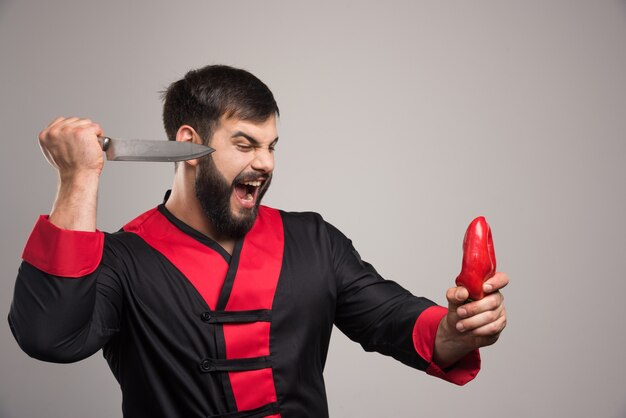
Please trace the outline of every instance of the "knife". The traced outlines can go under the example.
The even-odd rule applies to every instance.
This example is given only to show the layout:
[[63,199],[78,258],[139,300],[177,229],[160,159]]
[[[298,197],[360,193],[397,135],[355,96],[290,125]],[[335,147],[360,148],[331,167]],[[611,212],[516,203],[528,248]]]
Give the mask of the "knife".
[[123,140],[106,137],[98,137],[98,141],[102,149],[106,154],[107,160],[114,161],[139,161],[170,162],[181,161],[198,158],[214,152],[213,148],[203,145],[187,142],[181,142],[165,140],[147,140],[129,139]]

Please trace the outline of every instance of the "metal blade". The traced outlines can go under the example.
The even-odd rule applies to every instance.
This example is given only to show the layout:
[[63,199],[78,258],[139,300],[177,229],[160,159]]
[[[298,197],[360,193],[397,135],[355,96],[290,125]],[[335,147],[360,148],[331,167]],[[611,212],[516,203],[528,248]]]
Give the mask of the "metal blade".
[[189,142],[181,142],[161,140],[146,140],[130,139],[126,140],[114,139],[107,137],[99,137],[98,139],[101,146],[107,157],[107,160],[114,161],[140,161],[163,162],[170,162],[181,161],[198,158],[213,152],[215,150],[210,147]]

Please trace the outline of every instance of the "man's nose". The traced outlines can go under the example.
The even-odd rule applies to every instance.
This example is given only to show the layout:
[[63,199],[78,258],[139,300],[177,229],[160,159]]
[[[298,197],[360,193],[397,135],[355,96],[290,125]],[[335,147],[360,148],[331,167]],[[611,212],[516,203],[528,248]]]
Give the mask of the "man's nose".
[[257,148],[255,151],[255,156],[252,162],[251,167],[256,170],[262,172],[269,173],[273,171],[274,165],[274,155],[272,150],[268,148]]

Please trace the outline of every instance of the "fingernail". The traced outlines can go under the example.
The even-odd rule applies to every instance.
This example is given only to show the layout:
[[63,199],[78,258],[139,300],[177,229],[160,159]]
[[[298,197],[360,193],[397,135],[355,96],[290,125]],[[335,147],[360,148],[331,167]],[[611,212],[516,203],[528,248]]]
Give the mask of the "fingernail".
[[462,317],[465,317],[467,314],[467,312],[465,308],[460,308],[457,310],[457,314]]
[[491,292],[493,290],[493,286],[490,284],[485,284],[484,287],[484,291],[487,292]]
[[457,322],[456,327],[456,328],[459,332],[463,332],[464,331],[464,327],[462,323],[461,322]]

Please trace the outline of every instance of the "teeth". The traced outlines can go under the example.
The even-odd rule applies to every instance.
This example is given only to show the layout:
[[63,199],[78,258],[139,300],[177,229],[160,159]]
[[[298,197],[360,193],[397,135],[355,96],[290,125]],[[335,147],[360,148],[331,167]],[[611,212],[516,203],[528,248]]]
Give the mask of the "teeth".
[[261,185],[261,181],[250,181],[243,183],[248,186],[259,187]]

